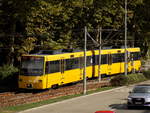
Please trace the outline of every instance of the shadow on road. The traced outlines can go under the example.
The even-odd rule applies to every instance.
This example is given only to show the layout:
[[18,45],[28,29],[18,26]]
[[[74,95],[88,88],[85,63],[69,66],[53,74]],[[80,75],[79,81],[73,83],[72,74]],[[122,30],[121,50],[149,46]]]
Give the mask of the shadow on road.
[[[139,106],[137,107],[133,107],[129,109],[128,109],[126,104],[113,104],[108,106],[110,107],[110,108],[118,110],[148,110],[149,111],[150,109],[150,107],[143,107]],[[149,113],[149,112],[148,112],[148,113]]]

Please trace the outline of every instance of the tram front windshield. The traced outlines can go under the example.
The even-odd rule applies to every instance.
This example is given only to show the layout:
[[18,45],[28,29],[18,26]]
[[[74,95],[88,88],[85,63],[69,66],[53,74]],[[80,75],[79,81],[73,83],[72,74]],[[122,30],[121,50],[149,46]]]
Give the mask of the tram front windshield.
[[45,59],[41,57],[31,56],[23,56],[22,58],[21,69],[21,73],[19,74],[26,76],[38,76],[43,75],[44,60]]

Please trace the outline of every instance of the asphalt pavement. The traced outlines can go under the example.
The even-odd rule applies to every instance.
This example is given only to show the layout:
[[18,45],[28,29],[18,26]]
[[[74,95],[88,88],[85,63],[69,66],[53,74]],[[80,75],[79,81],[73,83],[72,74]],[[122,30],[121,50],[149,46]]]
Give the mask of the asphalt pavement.
[[[96,93],[89,95],[78,97],[71,99],[59,102],[54,103],[52,104],[46,105],[39,107],[35,108],[20,112],[21,113],[94,113],[95,111],[106,110],[112,110],[117,112],[115,113],[150,113],[150,109],[136,108],[131,110],[127,109],[126,105],[127,99],[127,97],[133,86],[133,85],[129,86],[125,86],[117,88],[110,90],[105,91]],[[145,84],[146,83],[150,84],[150,81],[147,81],[143,83]]]

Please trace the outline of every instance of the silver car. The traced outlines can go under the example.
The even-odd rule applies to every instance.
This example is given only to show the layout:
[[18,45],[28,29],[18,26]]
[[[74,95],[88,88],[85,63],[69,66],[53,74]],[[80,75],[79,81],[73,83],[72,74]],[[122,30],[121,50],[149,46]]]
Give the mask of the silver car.
[[142,84],[144,85],[139,85],[135,86],[131,92],[130,93],[128,97],[127,107],[130,108],[136,106],[150,106],[150,85],[146,84]]

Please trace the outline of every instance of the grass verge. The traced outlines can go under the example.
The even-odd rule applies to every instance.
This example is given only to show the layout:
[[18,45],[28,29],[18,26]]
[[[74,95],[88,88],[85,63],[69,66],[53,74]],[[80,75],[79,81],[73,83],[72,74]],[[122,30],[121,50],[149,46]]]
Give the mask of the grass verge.
[[[37,107],[44,105],[51,104],[52,103],[59,102],[64,100],[73,98],[81,96],[83,96],[83,94],[74,94],[76,95],[63,96],[58,98],[52,99],[47,100],[35,103],[21,105],[15,106],[10,107],[0,108],[0,113],[14,113],[25,110]],[[89,91],[87,91],[87,95],[90,94],[98,92],[107,90],[115,88],[116,87],[101,87],[103,88],[99,88],[95,90]]]

